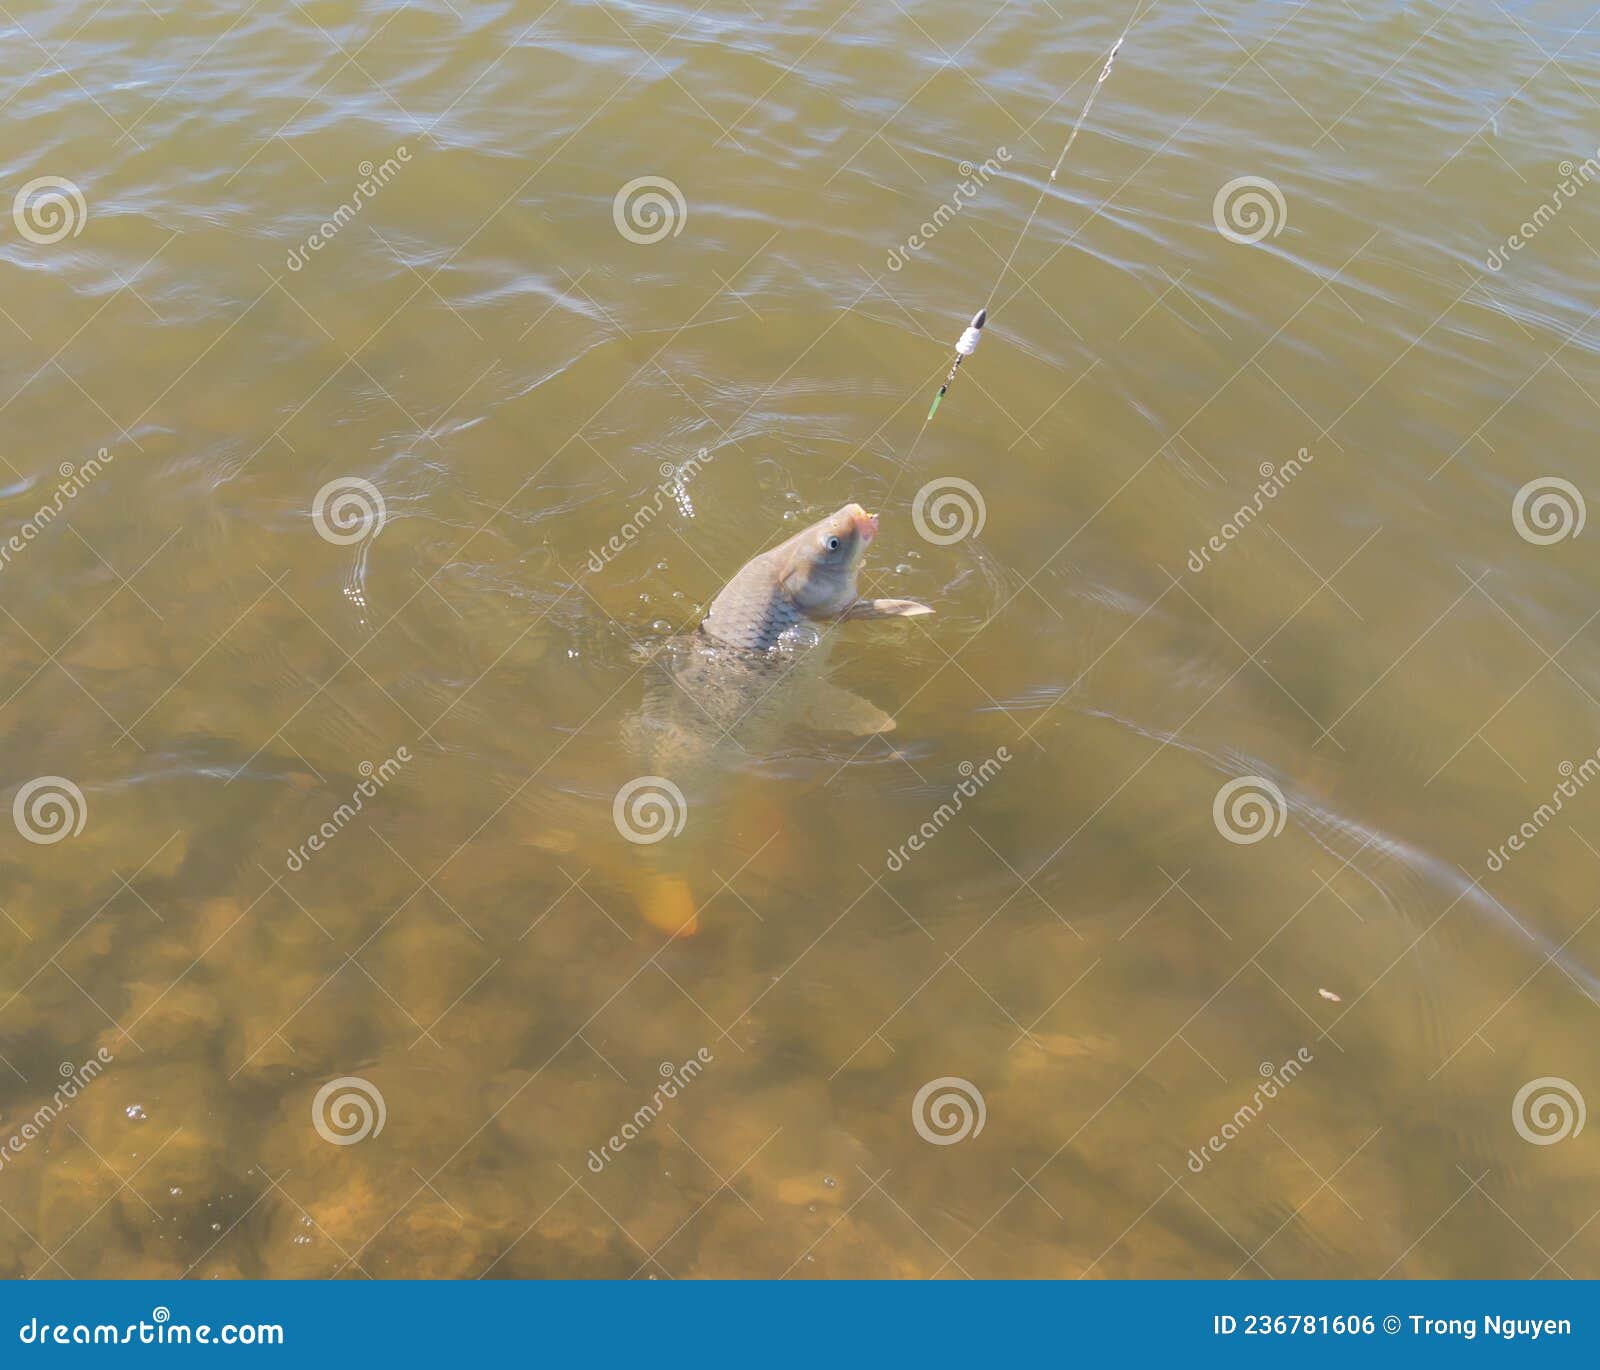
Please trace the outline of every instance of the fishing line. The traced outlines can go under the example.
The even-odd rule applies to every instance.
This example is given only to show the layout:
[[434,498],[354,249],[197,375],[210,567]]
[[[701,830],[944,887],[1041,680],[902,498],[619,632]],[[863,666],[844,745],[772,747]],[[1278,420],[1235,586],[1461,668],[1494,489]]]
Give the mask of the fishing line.
[[1112,47],[1048,178],[1042,185],[1030,212],[986,297],[988,302],[975,315],[956,343],[952,362],[903,461],[897,468],[886,501],[892,497],[901,472],[910,466],[916,450],[964,360],[975,352],[1000,286],[1012,268],[1013,263],[1092,108],[1101,88],[1109,77],[1117,54],[1140,15],[1143,0],[1136,0],[1134,13]]

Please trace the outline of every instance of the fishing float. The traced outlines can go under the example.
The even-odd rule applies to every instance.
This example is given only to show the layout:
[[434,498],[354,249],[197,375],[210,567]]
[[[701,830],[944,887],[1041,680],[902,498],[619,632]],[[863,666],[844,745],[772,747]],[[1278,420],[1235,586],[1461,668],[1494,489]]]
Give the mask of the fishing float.
[[1003,263],[987,296],[988,302],[977,311],[956,342],[951,364],[929,407],[923,423],[907,453],[903,466],[908,466],[924,433],[940,406],[964,360],[975,352],[982,337],[982,331],[995,304],[995,298],[1035,220],[1050,189],[1054,184],[1101,89],[1111,72],[1116,56],[1139,16],[1137,5],[1135,13],[1112,47],[1053,168],[1041,188],[1030,213]]

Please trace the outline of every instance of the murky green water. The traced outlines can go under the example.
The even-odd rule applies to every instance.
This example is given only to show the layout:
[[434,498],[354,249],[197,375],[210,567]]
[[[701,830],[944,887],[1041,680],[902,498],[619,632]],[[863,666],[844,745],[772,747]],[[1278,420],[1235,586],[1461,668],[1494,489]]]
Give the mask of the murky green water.
[[[885,3],[144,5],[51,2],[6,12],[0,232],[0,696],[13,820],[0,847],[0,1271],[13,1276],[1588,1276],[1600,1274],[1600,1189],[1580,1101],[1599,1098],[1600,836],[1596,529],[1578,526],[1596,489],[1595,111],[1600,41],[1581,5],[1155,5],[1141,17],[1009,275],[988,295],[1128,9]],[[882,513],[867,589],[934,605],[934,618],[841,629],[828,678],[896,715],[886,737],[790,727],[666,779],[666,841],[625,841],[612,803],[646,766],[626,742],[649,707],[640,645],[685,628],[743,559],[850,498]],[[989,302],[989,327],[908,461],[924,412],[968,316]]]

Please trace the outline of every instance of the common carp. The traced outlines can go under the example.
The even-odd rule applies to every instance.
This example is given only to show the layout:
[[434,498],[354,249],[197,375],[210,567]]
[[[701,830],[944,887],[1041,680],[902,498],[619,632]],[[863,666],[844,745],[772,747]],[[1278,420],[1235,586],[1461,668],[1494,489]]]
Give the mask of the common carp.
[[[865,736],[892,731],[895,720],[875,705],[826,681],[823,672],[836,627],[847,620],[901,618],[933,613],[930,607],[907,599],[860,599],[856,580],[867,548],[878,534],[878,519],[853,502],[747,562],[714,598],[697,632],[665,643],[652,654],[642,709],[625,724],[626,741],[653,773],[674,783],[692,812],[707,799],[715,780],[744,761],[767,754],[790,724]],[[652,868],[638,896],[642,915],[653,925],[680,936],[695,931],[696,905],[684,876]],[[670,862],[672,842],[652,854],[653,863]]]
[[857,594],[857,575],[866,550],[878,532],[878,519],[854,502],[747,562],[713,601],[701,630],[706,636],[728,645],[749,650],[768,650],[776,646],[785,631],[805,621],[827,622],[853,618],[902,617],[933,613],[929,607],[909,600],[860,600]]

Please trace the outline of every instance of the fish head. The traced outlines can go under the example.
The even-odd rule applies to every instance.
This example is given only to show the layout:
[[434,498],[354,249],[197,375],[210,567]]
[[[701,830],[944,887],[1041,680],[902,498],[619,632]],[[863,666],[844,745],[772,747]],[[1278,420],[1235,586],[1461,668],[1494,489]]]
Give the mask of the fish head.
[[778,575],[784,594],[811,619],[842,616],[858,598],[856,578],[866,550],[878,532],[878,518],[853,502],[802,531],[789,541]]

